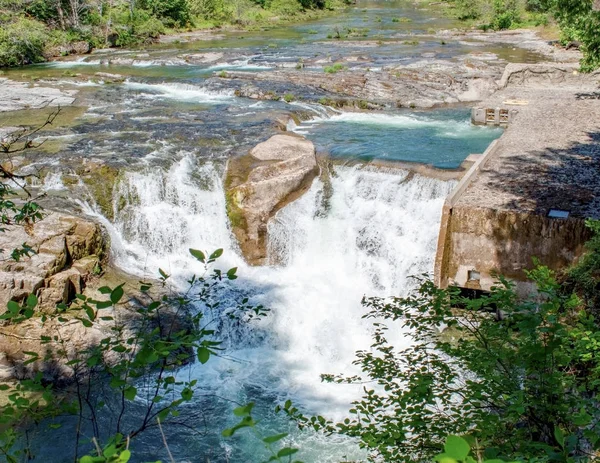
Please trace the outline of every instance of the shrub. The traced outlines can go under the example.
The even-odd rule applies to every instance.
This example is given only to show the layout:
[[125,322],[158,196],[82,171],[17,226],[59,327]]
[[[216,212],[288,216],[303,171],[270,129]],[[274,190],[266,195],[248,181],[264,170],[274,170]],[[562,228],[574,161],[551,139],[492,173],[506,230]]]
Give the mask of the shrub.
[[47,31],[44,25],[38,21],[22,18],[17,21],[2,27],[0,30],[0,66],[16,66],[40,62],[44,61],[43,50],[48,37]]
[[335,63],[334,65],[325,67],[324,70],[325,73],[333,74],[342,71],[346,69],[344,65],[340,63]]
[[[527,273],[539,292],[524,300],[520,299],[513,285],[502,277],[489,294],[475,299],[463,298],[458,290],[439,290],[430,280],[424,279],[420,288],[407,298],[363,299],[368,312],[364,317],[373,321],[373,343],[369,349],[358,351],[356,363],[364,372],[359,376],[321,375],[324,381],[365,385],[362,399],[354,402],[349,417],[342,422],[327,421],[324,417],[307,417],[286,405],[282,409],[303,427],[360,438],[362,447],[367,449],[369,461],[405,462],[418,463],[430,460],[444,444],[446,455],[434,459],[443,463],[483,461],[467,458],[470,446],[445,438],[449,434],[464,436],[489,458],[503,458],[495,461],[562,462],[585,462],[600,449],[600,412],[597,399],[600,392],[600,333],[593,317],[581,309],[579,299],[568,291],[564,293],[549,268],[540,267]],[[392,345],[387,338],[387,332],[405,332],[410,340],[401,347]],[[598,255],[586,269],[596,267]],[[455,452],[457,444],[462,451]]]
[[479,2],[476,0],[456,0],[456,12],[458,19],[462,20],[477,19],[481,16],[481,12]]
[[500,30],[508,29],[516,25],[521,21],[519,9],[516,0],[495,0],[493,6],[493,17],[491,22],[491,26],[493,29]]
[[296,0],[271,0],[268,5],[268,9],[269,9],[276,13],[287,16],[294,16],[302,11],[302,5]]
[[134,28],[135,34],[137,36],[144,41],[152,40],[153,39],[157,39],[160,35],[165,33],[165,26],[160,20],[155,17],[151,17]]
[[186,0],[143,0],[140,6],[145,9],[149,10],[156,17],[167,20],[172,25],[184,25],[190,21],[190,11]]

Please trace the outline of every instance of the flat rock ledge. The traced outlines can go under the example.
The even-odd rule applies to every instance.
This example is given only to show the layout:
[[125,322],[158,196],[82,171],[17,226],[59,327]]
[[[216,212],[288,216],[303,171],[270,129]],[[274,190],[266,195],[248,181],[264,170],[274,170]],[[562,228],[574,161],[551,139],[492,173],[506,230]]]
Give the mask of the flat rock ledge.
[[65,90],[49,87],[45,87],[35,84],[14,81],[4,78],[0,78],[0,112],[30,109],[36,109],[43,108],[47,106],[60,106],[62,107],[72,105],[75,101],[76,90]]
[[232,160],[228,163],[226,185],[227,211],[233,231],[239,242],[240,248],[246,260],[252,265],[264,265],[267,261],[267,232],[269,219],[280,209],[299,197],[308,190],[319,170],[313,143],[300,136],[288,134],[281,134],[274,136],[252,149],[249,154]]

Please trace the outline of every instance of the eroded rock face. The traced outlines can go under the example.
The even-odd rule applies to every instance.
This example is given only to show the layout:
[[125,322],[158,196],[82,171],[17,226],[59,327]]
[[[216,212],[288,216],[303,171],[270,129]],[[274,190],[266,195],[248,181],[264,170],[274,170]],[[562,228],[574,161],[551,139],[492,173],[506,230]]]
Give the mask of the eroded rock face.
[[502,77],[499,83],[500,88],[526,87],[543,88],[552,88],[559,84],[563,89],[570,88],[583,88],[586,84],[594,86],[594,80],[599,74],[598,72],[588,75],[579,73],[579,63],[564,63],[556,64],[552,63],[532,64],[510,63],[506,67]]
[[[87,329],[76,319],[61,324],[56,320],[49,320],[43,323],[40,314],[54,312],[57,304],[71,302],[76,294],[82,294],[106,250],[106,243],[99,225],[88,220],[58,213],[52,213],[29,229],[21,227],[8,227],[4,233],[0,233],[0,249],[4,249],[0,266],[0,313],[4,312],[9,301],[22,301],[33,293],[39,298],[35,317],[18,324],[3,323],[0,327],[0,381],[29,377],[37,371],[42,371],[47,378],[53,380],[64,380],[73,374],[72,369],[65,362],[40,360],[28,365],[23,364],[29,357],[23,352],[35,352],[42,360],[51,349],[58,349],[58,345],[40,343],[41,338],[58,336],[71,354],[82,350],[106,336],[108,330],[97,325]],[[36,253],[17,262],[8,258],[11,250],[19,247],[26,242]]]
[[0,308],[4,309],[9,300],[21,301],[32,293],[38,296],[40,310],[51,310],[59,303],[67,303],[85,287],[85,282],[90,276],[104,253],[106,244],[99,224],[83,219],[53,212],[43,220],[37,223],[29,230],[22,227],[9,227],[4,233],[0,233],[0,249],[4,250],[2,257],[6,258],[10,251],[26,243],[37,253],[16,263],[12,260],[3,260],[0,264]]
[[258,145],[246,156],[230,161],[227,174],[227,190],[228,212],[234,233],[239,241],[241,249],[247,261],[254,265],[264,264],[267,256],[267,222],[279,209],[295,199],[305,192],[318,172],[317,162],[313,143],[301,137],[288,134],[276,135]]

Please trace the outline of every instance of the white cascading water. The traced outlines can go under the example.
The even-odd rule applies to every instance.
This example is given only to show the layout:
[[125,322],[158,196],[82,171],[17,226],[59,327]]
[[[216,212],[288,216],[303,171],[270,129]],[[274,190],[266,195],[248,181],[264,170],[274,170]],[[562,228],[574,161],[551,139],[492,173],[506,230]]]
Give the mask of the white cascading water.
[[[201,272],[201,266],[188,254],[188,247],[211,251],[220,247],[225,250],[219,266],[225,269],[236,266],[240,277],[236,282],[251,294],[251,302],[268,307],[272,312],[250,330],[235,334],[221,333],[222,337],[229,337],[227,356],[237,360],[215,359],[204,365],[196,365],[192,374],[218,391],[219,395],[244,402],[244,389],[250,385],[283,400],[290,398],[311,412],[338,418],[360,394],[362,386],[324,384],[319,380],[322,373],[359,373],[352,364],[356,351],[370,346],[370,322],[363,320],[362,296],[404,295],[412,286],[409,276],[432,271],[442,203],[454,184],[393,170],[337,166],[331,180],[330,194],[324,199],[324,184],[318,179],[306,194],[280,211],[269,226],[270,252],[280,260],[278,266],[252,267],[245,264],[228,227],[222,181],[222,166],[211,163],[198,164],[192,156],[186,156],[166,171],[129,172],[122,181],[115,196],[115,207],[128,203],[118,214],[114,226],[105,221],[112,235],[113,256],[118,267],[142,276],[156,276],[159,266],[181,282],[193,272]],[[401,332],[391,335],[396,343],[406,342]]]
[[[188,253],[189,247],[211,251],[220,247],[226,251],[220,261],[221,268],[239,267],[240,283],[255,287],[253,300],[271,309],[272,313],[265,322],[272,337],[274,351],[295,370],[289,386],[308,398],[318,389],[318,396],[325,390],[319,379],[319,373],[347,371],[357,349],[367,347],[369,342],[368,323],[360,319],[364,312],[360,304],[363,295],[402,295],[411,287],[410,276],[432,271],[442,203],[454,184],[401,172],[337,166],[331,181],[332,192],[327,207],[323,205],[323,185],[318,179],[305,195],[279,212],[269,227],[271,252],[284,257],[280,266],[258,268],[245,265],[228,227],[220,166],[210,163],[197,165],[192,157],[186,156],[165,172],[159,169],[127,173],[115,195],[115,205],[125,202],[127,206],[117,213],[116,223],[108,228],[112,231],[113,258],[120,268],[142,276],[156,276],[159,266],[181,282],[193,272],[201,272],[201,267]],[[333,397],[340,397],[338,386],[333,386]]]

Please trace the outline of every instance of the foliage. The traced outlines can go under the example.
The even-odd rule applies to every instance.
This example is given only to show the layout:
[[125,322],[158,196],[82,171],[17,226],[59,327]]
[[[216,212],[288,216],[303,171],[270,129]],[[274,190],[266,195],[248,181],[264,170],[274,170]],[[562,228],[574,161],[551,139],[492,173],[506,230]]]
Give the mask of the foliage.
[[[299,14],[302,10],[305,7],[296,0],[269,0],[267,4],[268,8],[277,14],[283,14],[287,16],[293,16]],[[310,2],[306,1],[307,7],[309,7]]]
[[[97,343],[75,352],[56,329],[56,335],[42,335],[40,341],[45,353],[25,352],[24,366],[35,364],[34,368],[44,370],[44,365],[63,365],[73,371],[69,383],[72,394],[63,393],[56,380],[50,381],[40,373],[12,387],[2,386],[8,393],[8,403],[0,407],[0,450],[16,459],[21,449],[13,431],[29,432],[33,429],[55,425],[55,419],[67,415],[75,417],[77,425],[63,432],[73,444],[73,453],[77,458],[83,451],[91,456],[82,458],[83,462],[106,461],[125,462],[130,441],[143,433],[161,426],[187,426],[182,404],[192,401],[199,387],[197,381],[177,373],[196,358],[203,365],[222,350],[213,327],[226,320],[249,320],[267,314],[261,306],[252,308],[244,298],[235,309],[219,310],[218,295],[226,281],[237,279],[235,267],[225,272],[212,267],[223,252],[220,248],[209,255],[199,250],[190,249],[190,254],[205,266],[206,274],[190,277],[188,290],[184,294],[164,292],[157,297],[150,294],[157,291],[151,282],[142,282],[133,310],[124,312],[123,304],[128,304],[123,285],[98,289],[105,298],[97,299],[79,294],[71,305],[59,305],[54,313],[36,312],[37,298],[32,294],[22,305],[11,300],[5,313],[0,318],[11,324],[22,324],[33,318],[43,325],[58,326],[79,322],[87,329],[105,333]],[[165,289],[170,276],[160,269],[161,287]],[[193,304],[196,311],[190,312],[189,307]],[[100,443],[105,443],[104,450],[100,451]]]
[[[550,270],[540,267],[528,274],[540,292],[522,302],[511,285],[505,278],[486,296],[471,300],[460,296],[457,291],[437,289],[429,279],[422,279],[420,288],[408,298],[364,299],[364,305],[370,310],[365,317],[374,320],[372,349],[357,352],[357,363],[365,375],[361,377],[323,375],[325,381],[366,384],[363,397],[354,403],[348,419],[337,423],[318,417],[306,417],[293,407],[283,407],[302,426],[359,438],[361,446],[368,449],[371,461],[422,461],[435,455],[448,433],[466,436],[477,441],[486,458],[565,461],[584,461],[600,447],[600,417],[597,396],[600,385],[600,338],[593,317],[580,309],[580,301],[575,295],[564,295]],[[389,343],[386,334],[392,328],[406,333],[409,347],[398,349]]]
[[37,21],[25,18],[21,18],[13,22],[3,25],[0,29],[0,66],[17,66],[40,62],[44,60],[43,52],[45,43],[48,38],[44,25]]
[[590,313],[598,320],[600,320],[600,221],[592,220],[588,220],[586,224],[592,233],[592,237],[586,244],[587,251],[575,265],[566,272],[566,277],[563,286],[564,290],[574,292],[580,297],[585,305],[586,310]]
[[472,447],[467,440],[459,436],[450,435],[446,439],[443,452],[435,456],[434,461],[441,463],[509,463],[504,460],[498,459],[489,459],[483,460],[478,448],[476,444],[473,453]]
[[[222,436],[227,438],[231,437],[238,431],[242,429],[248,429],[252,431],[257,439],[261,441],[264,446],[271,455],[269,459],[263,463],[292,461],[291,457],[297,453],[299,449],[289,446],[282,446],[276,447],[274,446],[287,437],[288,433],[280,433],[266,436],[262,435],[258,427],[258,422],[252,417],[252,411],[255,404],[251,402],[244,406],[241,406],[233,410],[234,415],[241,418],[240,422],[234,426],[223,431]],[[299,460],[292,463],[302,463]]]
[[341,71],[345,70],[346,68],[343,64],[339,63],[336,63],[331,66],[328,66],[324,67],[324,72],[330,74],[334,74]]
[[561,40],[564,44],[574,41],[580,42],[584,57],[582,61],[582,71],[589,72],[600,67],[600,11],[593,9],[593,0],[494,0],[490,1],[478,0],[448,0],[453,8],[454,14],[458,19],[468,21],[477,21],[480,26],[485,29],[507,29],[531,25],[536,26],[548,24],[548,17],[552,16],[557,20],[561,30]]
[[156,17],[167,21],[169,24],[174,25],[182,26],[189,22],[191,18],[190,17],[189,5],[187,0],[142,0],[140,3],[141,8],[148,10]]
[[107,2],[92,0],[0,0],[0,66],[15,66],[45,61],[44,53],[56,53],[59,45],[63,54],[71,42],[86,41],[93,47],[124,46],[148,43],[155,40],[169,29],[217,26],[225,22],[245,25],[251,23],[272,22],[273,19],[288,20],[304,14],[310,18],[313,11],[332,9],[348,4],[349,0],[118,0]]
[[569,30],[573,38],[581,42],[581,47],[584,57],[581,63],[583,71],[588,72],[592,71],[600,67],[600,11],[593,9],[593,0],[548,0],[549,7],[554,14],[563,30]]
[[457,15],[458,19],[464,20],[477,19],[481,16],[480,4],[478,0],[456,0],[455,6],[456,6]]
[[161,35],[165,33],[165,27],[163,23],[158,19],[154,17],[151,17],[135,26],[134,31],[135,31],[135,35],[145,42],[150,41],[154,39],[158,39]]

